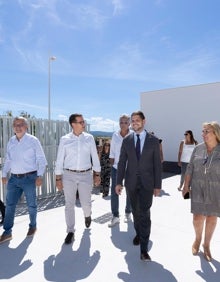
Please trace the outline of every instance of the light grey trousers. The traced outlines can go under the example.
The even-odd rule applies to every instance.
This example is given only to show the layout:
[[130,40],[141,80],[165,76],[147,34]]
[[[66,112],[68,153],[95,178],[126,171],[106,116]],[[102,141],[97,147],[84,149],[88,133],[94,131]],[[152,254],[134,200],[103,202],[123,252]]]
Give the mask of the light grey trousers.
[[63,180],[63,187],[65,199],[65,216],[67,228],[67,233],[71,232],[75,232],[75,211],[76,193],[78,189],[78,191],[81,205],[84,215],[84,217],[89,217],[91,214],[91,193],[93,185],[93,176],[92,171],[85,172],[81,173],[72,172],[65,170],[64,169]]

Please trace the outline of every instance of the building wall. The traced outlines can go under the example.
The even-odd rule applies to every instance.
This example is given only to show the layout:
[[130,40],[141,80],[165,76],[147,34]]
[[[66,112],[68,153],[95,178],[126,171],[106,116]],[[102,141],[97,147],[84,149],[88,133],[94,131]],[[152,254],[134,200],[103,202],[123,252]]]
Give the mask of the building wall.
[[192,130],[195,138],[198,142],[202,142],[202,138],[201,134],[203,122],[210,121],[216,121],[220,122],[220,82],[213,83],[182,87],[146,92],[140,93],[141,109],[144,113],[147,121],[146,129],[153,132],[164,141],[162,142],[164,155],[164,160],[170,162],[176,162],[180,141],[184,139],[184,134],[185,130]]

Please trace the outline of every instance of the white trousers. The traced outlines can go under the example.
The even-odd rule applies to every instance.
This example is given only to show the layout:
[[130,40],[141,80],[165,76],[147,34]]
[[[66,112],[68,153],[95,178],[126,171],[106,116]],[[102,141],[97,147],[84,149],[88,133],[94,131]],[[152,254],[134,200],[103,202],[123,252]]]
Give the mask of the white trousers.
[[75,232],[75,211],[76,193],[78,189],[78,191],[81,205],[84,215],[84,217],[88,217],[91,216],[91,195],[93,184],[93,176],[92,171],[91,171],[80,173],[64,170],[63,179],[63,187],[65,199],[65,216],[67,228],[67,233],[71,232]]

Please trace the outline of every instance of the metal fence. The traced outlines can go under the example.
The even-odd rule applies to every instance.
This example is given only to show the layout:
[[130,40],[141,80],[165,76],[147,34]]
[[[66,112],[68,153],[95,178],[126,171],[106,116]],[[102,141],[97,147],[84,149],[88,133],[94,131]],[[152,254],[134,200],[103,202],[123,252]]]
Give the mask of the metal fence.
[[[45,172],[42,185],[38,190],[37,188],[38,197],[43,197],[55,194],[56,193],[55,178],[54,171],[57,151],[59,143],[60,137],[70,132],[70,127],[68,121],[60,121],[37,119],[28,119],[29,125],[27,132],[37,137],[41,143],[47,159],[48,165]],[[4,160],[5,154],[8,141],[13,134],[13,127],[12,125],[13,121],[13,117],[0,117],[0,175],[1,177],[2,167]],[[0,181],[0,198],[5,200],[5,196],[6,192],[2,184],[2,181]]]

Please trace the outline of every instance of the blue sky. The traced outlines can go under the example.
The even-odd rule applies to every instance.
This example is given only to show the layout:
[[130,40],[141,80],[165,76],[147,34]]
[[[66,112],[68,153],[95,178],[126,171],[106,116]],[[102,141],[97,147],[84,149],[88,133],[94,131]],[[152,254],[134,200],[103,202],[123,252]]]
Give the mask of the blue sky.
[[[153,90],[220,81],[220,22],[219,18],[220,0],[78,0],[0,0],[0,114],[4,114],[10,109],[15,116],[23,110],[38,118],[48,118],[48,61],[50,56],[56,56],[56,60],[50,62],[51,70],[51,119],[65,119],[72,113],[81,112],[91,125],[91,130],[101,130],[112,131],[118,129],[118,117],[123,113],[129,113],[140,108],[140,93]],[[180,112],[183,113],[188,104],[180,102]],[[159,111],[159,101],[154,110]]]

